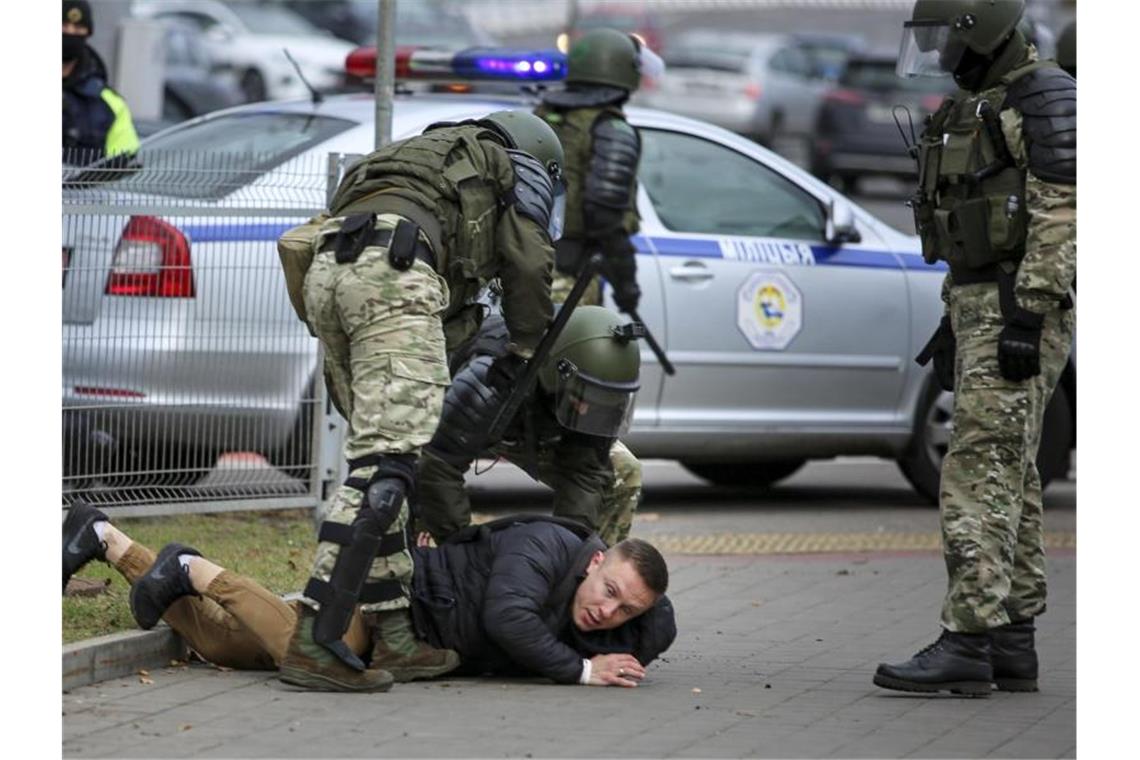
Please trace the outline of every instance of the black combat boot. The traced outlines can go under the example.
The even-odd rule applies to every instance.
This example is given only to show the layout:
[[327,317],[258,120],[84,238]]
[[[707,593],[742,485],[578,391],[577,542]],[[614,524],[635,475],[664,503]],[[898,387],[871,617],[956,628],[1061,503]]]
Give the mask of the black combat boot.
[[1037,680],[1038,674],[1038,659],[1035,649],[1035,625],[1033,619],[1009,623],[989,631],[994,682],[999,690],[1021,692],[1038,692]]
[[875,685],[890,689],[914,692],[935,692],[944,691],[971,696],[988,696],[992,691],[993,670],[990,663],[990,641],[987,633],[975,634],[956,633],[944,630],[939,638],[906,662],[897,665],[879,664],[873,680]]
[[197,550],[177,543],[169,543],[159,552],[154,562],[147,572],[132,585],[129,596],[130,610],[138,625],[145,630],[153,628],[173,602],[184,596],[199,595],[192,585],[187,571],[178,559],[180,555],[202,556]]
[[92,559],[105,560],[106,544],[100,540],[93,527],[96,522],[108,521],[107,515],[79,498],[70,507],[62,526],[63,546],[63,592],[65,593],[69,579]]

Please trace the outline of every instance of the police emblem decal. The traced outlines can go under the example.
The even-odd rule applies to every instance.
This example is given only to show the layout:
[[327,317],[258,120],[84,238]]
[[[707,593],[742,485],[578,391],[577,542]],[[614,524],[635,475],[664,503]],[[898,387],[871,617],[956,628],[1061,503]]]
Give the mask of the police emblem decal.
[[784,350],[796,336],[802,327],[802,296],[793,282],[781,272],[760,270],[751,274],[739,288],[737,296],[737,327],[755,350]]

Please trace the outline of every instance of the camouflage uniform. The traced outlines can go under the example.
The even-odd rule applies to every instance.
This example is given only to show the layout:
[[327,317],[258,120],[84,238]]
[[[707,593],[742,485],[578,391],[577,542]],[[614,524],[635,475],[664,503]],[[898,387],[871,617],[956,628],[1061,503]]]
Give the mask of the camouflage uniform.
[[[979,633],[1016,621],[1030,619],[1044,611],[1046,592],[1041,481],[1035,464],[1044,412],[1068,359],[1074,332],[1075,315],[1066,299],[1076,271],[1076,185],[1043,181],[1033,173],[1022,114],[1011,107],[1000,112],[1001,131],[1015,166],[1025,174],[1024,192],[1027,220],[1024,254],[1016,268],[1013,291],[1017,306],[1044,316],[1040,345],[1040,374],[1023,381],[1007,380],[998,369],[998,338],[1007,323],[996,282],[955,283],[954,264],[942,288],[957,345],[952,438],[942,467],[940,501],[944,554],[949,580],[942,611],[942,627],[957,633]],[[960,92],[948,122],[953,123],[956,113],[975,113],[981,100],[1001,103],[1006,96],[1004,84],[972,93]],[[1030,46],[1015,70],[1036,60],[1035,50]]]
[[[509,351],[526,357],[532,352],[553,312],[549,297],[553,252],[547,231],[511,203],[515,177],[511,156],[486,126],[468,124],[437,127],[417,137],[388,145],[351,167],[330,204],[331,214],[312,243],[316,252],[303,286],[309,326],[325,347],[325,377],[333,403],[350,424],[344,452],[350,464],[350,478],[336,491],[324,522],[347,525],[357,519],[367,486],[377,474],[376,457],[418,455],[437,427],[449,378],[446,349],[466,339],[477,329],[481,312],[474,298],[491,277],[500,277],[504,288],[504,312],[513,332]],[[367,245],[352,263],[337,263],[331,244],[350,215],[375,213],[374,231],[392,230],[403,219],[419,226],[418,245],[430,249],[435,267],[418,256],[405,272],[389,264],[389,245]],[[407,608],[413,563],[405,545],[393,552],[380,551],[372,563],[365,589],[394,580],[405,592],[394,598],[359,605],[366,612]],[[319,544],[311,576],[327,585],[343,545],[322,539]],[[384,537],[404,536],[410,520],[406,498]]]

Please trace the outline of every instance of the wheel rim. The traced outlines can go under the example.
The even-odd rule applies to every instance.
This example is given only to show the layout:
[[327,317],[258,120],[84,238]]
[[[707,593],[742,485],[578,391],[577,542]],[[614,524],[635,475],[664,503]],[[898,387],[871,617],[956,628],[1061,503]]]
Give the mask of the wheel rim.
[[924,449],[930,461],[936,468],[940,469],[942,461],[946,454],[953,429],[953,394],[943,391],[935,399],[928,408],[924,422]]

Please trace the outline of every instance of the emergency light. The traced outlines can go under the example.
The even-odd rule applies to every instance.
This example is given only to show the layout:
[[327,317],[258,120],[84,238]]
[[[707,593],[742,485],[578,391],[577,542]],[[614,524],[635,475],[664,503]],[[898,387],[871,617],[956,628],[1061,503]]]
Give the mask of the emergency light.
[[[489,47],[468,48],[458,52],[398,45],[396,50],[395,73],[396,80],[443,81],[499,81],[536,82],[559,81],[565,78],[567,71],[566,55],[555,49],[535,50]],[[374,78],[376,71],[376,47],[371,46],[354,49],[346,58],[346,70],[348,74],[363,79]]]

